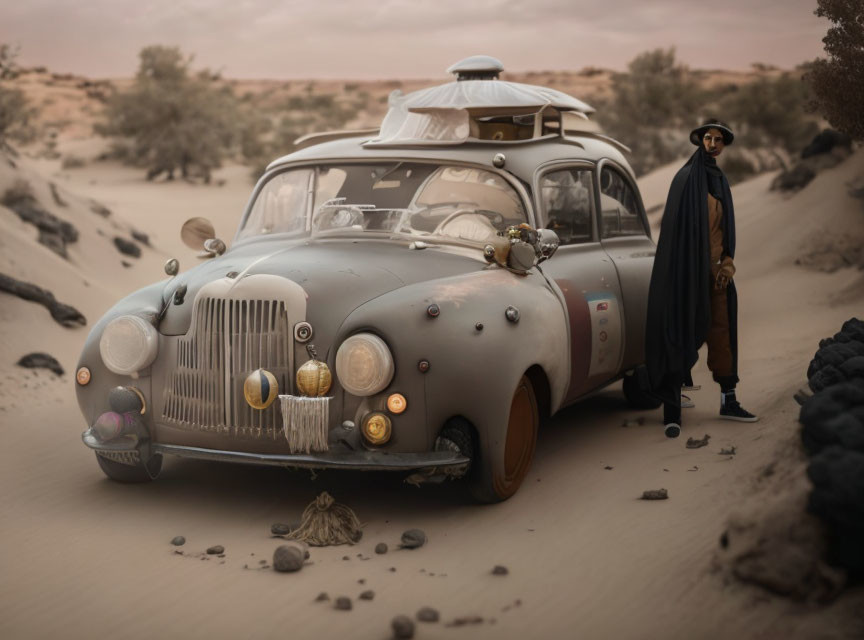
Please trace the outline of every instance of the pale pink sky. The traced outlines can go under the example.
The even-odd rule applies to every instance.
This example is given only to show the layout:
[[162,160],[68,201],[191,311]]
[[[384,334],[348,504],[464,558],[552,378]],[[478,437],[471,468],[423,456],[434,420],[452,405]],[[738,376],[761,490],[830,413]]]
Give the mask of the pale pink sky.
[[639,52],[659,47],[676,46],[678,59],[694,68],[744,69],[756,61],[789,68],[820,55],[828,22],[813,15],[817,0],[465,0],[19,0],[4,0],[0,6],[0,41],[20,45],[19,62],[25,66],[44,65],[55,71],[78,73],[96,77],[131,75],[137,67],[137,51],[149,44],[177,45],[195,56],[195,64],[222,71],[225,76],[241,78],[440,78],[451,63],[478,52],[500,58],[508,71],[573,70],[589,65],[620,69]]

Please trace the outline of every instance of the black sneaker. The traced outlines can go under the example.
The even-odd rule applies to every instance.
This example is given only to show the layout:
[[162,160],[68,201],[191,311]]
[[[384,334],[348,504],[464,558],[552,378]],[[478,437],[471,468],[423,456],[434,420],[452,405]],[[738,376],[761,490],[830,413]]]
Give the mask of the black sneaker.
[[725,404],[721,405],[720,412],[720,417],[724,419],[746,422],[755,422],[759,420],[759,418],[747,411],[735,400],[728,400]]
[[664,432],[667,438],[677,438],[680,434],[681,428],[679,424],[675,423],[666,424]]

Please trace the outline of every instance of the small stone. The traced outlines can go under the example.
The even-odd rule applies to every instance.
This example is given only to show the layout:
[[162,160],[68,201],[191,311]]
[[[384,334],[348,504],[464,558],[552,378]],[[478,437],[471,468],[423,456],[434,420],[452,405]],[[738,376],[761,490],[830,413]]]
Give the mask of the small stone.
[[688,438],[686,444],[686,448],[690,449],[694,449],[702,447],[707,446],[711,436],[707,434],[701,439]]
[[735,455],[736,453],[736,447],[734,446],[729,447],[731,448],[721,448],[721,449],[718,455]]
[[325,592],[321,592],[316,598],[315,600],[316,602],[329,601],[330,599],[329,595]]
[[417,612],[416,616],[418,621],[431,623],[438,622],[440,618],[439,612],[435,609],[430,607],[423,607]]
[[284,545],[280,545],[274,552],[273,561],[273,569],[280,572],[295,572],[302,568],[306,555],[306,551],[305,546],[300,543],[293,542]]
[[391,626],[393,630],[394,638],[401,640],[407,640],[414,637],[415,629],[414,623],[408,616],[400,615],[393,618],[391,622]]
[[390,567],[389,570],[391,572],[396,572],[396,568],[394,567]]
[[603,468],[606,470],[612,470],[613,468],[614,467],[608,465]]
[[343,596],[336,598],[334,605],[334,608],[338,610],[352,610],[352,602],[350,598]]
[[208,548],[205,552],[209,555],[214,555],[223,554],[225,550],[222,545],[216,545]]
[[644,491],[641,497],[642,500],[663,500],[668,499],[668,491],[664,488],[656,490],[648,490]]
[[359,596],[360,599],[365,600],[373,600],[376,593],[372,590],[364,590]]
[[413,549],[421,547],[428,541],[426,535],[421,529],[412,529],[404,532],[401,537],[401,548]]
[[364,585],[366,581],[365,578],[361,578],[360,580],[359,578],[357,582],[362,585],[363,583]]
[[388,551],[388,546],[386,543],[382,542],[376,545],[374,550],[376,554],[386,554]]
[[259,564],[262,565],[267,564],[267,561],[264,559],[260,560],[259,559]]
[[507,575],[509,574],[509,570],[505,566],[499,565],[497,565],[493,568],[492,573],[494,575]]
[[346,555],[342,557],[343,562],[344,561],[349,561],[350,559],[350,557]]
[[289,534],[291,530],[291,526],[287,524],[281,523],[276,523],[271,525],[271,534],[275,536],[283,536]]
[[181,536],[176,536],[171,540],[171,544],[175,546],[180,546],[184,545],[186,541],[185,537]]

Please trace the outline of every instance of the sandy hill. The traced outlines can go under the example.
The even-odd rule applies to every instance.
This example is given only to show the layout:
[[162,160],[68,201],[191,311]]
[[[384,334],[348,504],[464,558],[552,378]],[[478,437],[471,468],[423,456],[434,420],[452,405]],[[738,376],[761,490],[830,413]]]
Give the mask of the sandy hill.
[[[541,431],[536,460],[522,490],[509,502],[486,509],[464,504],[454,486],[414,489],[384,474],[306,474],[193,461],[167,461],[162,479],[148,486],[121,486],[105,480],[79,438],[83,428],[74,397],[72,374],[82,342],[98,316],[120,296],[163,277],[161,264],[173,255],[188,269],[192,253],[180,245],[176,231],[187,216],[204,214],[215,220],[220,235],[229,240],[249,188],[244,168],[222,169],[223,186],[147,183],[138,171],[103,163],[62,171],[59,160],[0,157],[0,196],[26,182],[35,207],[75,227],[78,239],[66,243],[65,258],[38,241],[40,232],[9,205],[0,206],[0,273],[38,285],[86,315],[87,327],[63,328],[40,306],[0,292],[0,423],[5,439],[0,455],[0,575],[0,634],[4,637],[90,637],[97,633],[128,637],[328,637],[384,638],[392,616],[432,605],[441,612],[441,624],[421,627],[416,637],[467,638],[658,638],[853,638],[859,630],[849,597],[827,608],[803,607],[755,588],[727,580],[714,561],[731,512],[783,489],[764,480],[764,469],[782,456],[800,488],[802,473],[797,457],[797,406],[792,399],[818,342],[864,308],[864,273],[851,267],[826,274],[794,264],[818,231],[863,237],[864,209],[848,187],[864,175],[864,151],[860,150],[792,196],[769,191],[770,174],[736,186],[742,402],[763,419],[754,425],[717,422],[718,392],[701,360],[694,373],[696,409],[686,410],[685,437],[673,442],[663,437],[658,413],[627,410],[617,386],[557,416]],[[364,539],[355,548],[318,548],[302,574],[287,576],[256,568],[269,561],[277,542],[269,537],[270,523],[296,521],[304,506],[323,488],[354,508],[366,524]],[[376,556],[371,549],[382,540],[394,548],[403,529],[424,528],[431,542],[422,549]],[[13,363],[29,351],[48,351],[67,369],[64,376],[22,370]],[[661,207],[674,165],[643,179],[646,203]],[[321,592],[355,598],[354,611],[343,613],[313,599]],[[643,490],[665,487],[671,498],[658,504],[636,500]],[[225,563],[200,560],[213,543],[226,546]],[[140,259],[119,253],[115,236],[140,245]],[[711,434],[710,447],[688,451],[684,439]],[[187,537],[184,555],[176,555],[169,542],[176,534]],[[355,600],[366,588],[376,591],[372,602]],[[147,234],[151,247],[132,239],[132,231]],[[490,575],[496,564],[507,565],[509,576]],[[718,456],[719,449],[735,445],[736,456]]]

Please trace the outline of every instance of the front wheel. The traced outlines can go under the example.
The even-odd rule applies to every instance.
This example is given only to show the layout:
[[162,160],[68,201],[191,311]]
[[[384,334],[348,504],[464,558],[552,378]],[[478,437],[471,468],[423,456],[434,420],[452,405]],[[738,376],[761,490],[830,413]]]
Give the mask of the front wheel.
[[471,480],[471,493],[478,501],[486,503],[495,503],[503,501],[514,495],[521,485],[530,468],[534,455],[539,424],[539,409],[533,386],[528,377],[522,376],[516,388],[511,403],[503,451],[485,456],[482,452],[474,467]]
[[130,484],[150,482],[158,477],[162,466],[162,455],[155,455],[150,458],[146,466],[140,462],[136,465],[129,465],[114,461],[96,453],[97,461],[100,467],[107,477],[117,482]]

